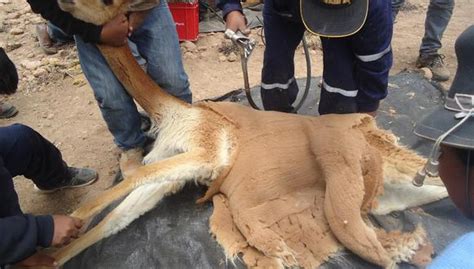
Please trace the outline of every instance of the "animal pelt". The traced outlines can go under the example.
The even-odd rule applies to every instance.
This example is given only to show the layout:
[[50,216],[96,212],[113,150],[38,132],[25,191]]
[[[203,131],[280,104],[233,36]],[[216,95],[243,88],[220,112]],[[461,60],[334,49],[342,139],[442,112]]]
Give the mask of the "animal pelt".
[[[233,120],[237,128],[236,132],[238,151],[230,171],[224,180],[212,183],[207,198],[219,192],[213,199],[215,210],[211,220],[211,231],[231,259],[242,253],[244,262],[250,267],[271,268],[298,267],[315,268],[344,246],[365,259],[388,268],[401,261],[410,261],[417,249],[427,242],[424,231],[420,226],[415,232],[405,233],[400,231],[387,233],[373,228],[367,218],[367,213],[378,207],[377,198],[382,194],[384,181],[382,167],[392,168],[402,166],[400,157],[419,162],[424,160],[412,152],[397,146],[393,136],[377,128],[371,117],[362,115],[342,116],[333,115],[316,118],[277,113],[256,113],[236,105],[208,103],[208,107],[217,113]],[[399,172],[398,183],[410,176]],[[411,168],[405,166],[405,173],[413,174],[415,165]]]

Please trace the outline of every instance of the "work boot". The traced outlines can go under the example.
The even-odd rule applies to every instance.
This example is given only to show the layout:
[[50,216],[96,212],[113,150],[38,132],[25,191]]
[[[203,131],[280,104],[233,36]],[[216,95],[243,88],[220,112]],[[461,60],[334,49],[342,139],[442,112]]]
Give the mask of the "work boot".
[[47,30],[48,29],[46,24],[42,24],[40,25],[36,25],[35,29],[37,38],[40,46],[44,52],[45,54],[50,55],[55,54],[57,53],[57,49],[53,46],[53,42],[51,39]]
[[47,194],[55,192],[59,190],[71,188],[76,188],[85,186],[89,185],[93,183],[97,180],[98,176],[97,172],[95,170],[87,168],[68,167],[68,171],[71,177],[70,179],[62,182],[59,185],[52,188],[41,188],[35,185],[35,188],[38,192]]
[[142,166],[143,159],[143,155],[144,151],[143,148],[134,148],[122,152],[120,157],[119,164],[123,177],[126,178],[133,174],[134,171],[141,166]]
[[18,110],[12,105],[7,103],[0,103],[0,119],[4,119],[11,118],[17,115],[18,114]]
[[428,54],[420,54],[420,55],[417,60],[416,65],[419,69],[425,67],[430,69],[432,73],[432,79],[438,81],[446,81],[450,78],[450,73],[445,66],[444,61],[445,56],[440,54],[426,55]]

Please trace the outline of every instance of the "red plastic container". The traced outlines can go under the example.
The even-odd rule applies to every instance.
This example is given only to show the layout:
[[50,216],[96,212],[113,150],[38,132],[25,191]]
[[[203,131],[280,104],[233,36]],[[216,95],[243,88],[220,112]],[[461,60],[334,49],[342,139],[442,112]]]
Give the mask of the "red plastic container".
[[181,3],[177,2],[173,3],[168,3],[171,12],[175,22],[178,34],[179,40],[182,41],[196,41],[198,37],[199,31],[199,5],[197,1],[193,3]]

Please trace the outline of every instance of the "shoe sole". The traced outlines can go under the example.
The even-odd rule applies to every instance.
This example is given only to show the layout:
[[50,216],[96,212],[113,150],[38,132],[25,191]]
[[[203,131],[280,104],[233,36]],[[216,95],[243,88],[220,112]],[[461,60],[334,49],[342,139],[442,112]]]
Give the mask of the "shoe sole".
[[440,77],[433,74],[432,80],[441,82],[448,81],[449,79],[449,77]]
[[34,186],[35,191],[42,194],[50,194],[61,190],[79,188],[84,187],[90,185],[94,183],[98,180],[98,175],[95,179],[83,184],[79,185],[72,186],[68,186],[60,187],[55,189],[49,190],[43,190],[39,188],[35,185]]

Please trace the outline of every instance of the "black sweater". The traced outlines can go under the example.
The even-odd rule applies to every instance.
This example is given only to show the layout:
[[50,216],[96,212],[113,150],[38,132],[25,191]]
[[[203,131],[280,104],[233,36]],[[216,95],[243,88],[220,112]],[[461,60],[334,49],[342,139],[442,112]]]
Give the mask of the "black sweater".
[[61,29],[68,35],[77,35],[81,37],[84,41],[92,43],[97,43],[100,41],[100,37],[102,26],[99,26],[79,20],[75,18],[70,14],[60,9],[57,0],[27,0],[31,7],[32,11],[41,15],[42,17]]
[[0,267],[4,265],[16,263],[30,256],[35,253],[37,247],[49,247],[52,241],[54,230],[53,218],[50,216],[19,215],[5,218],[0,218]]

